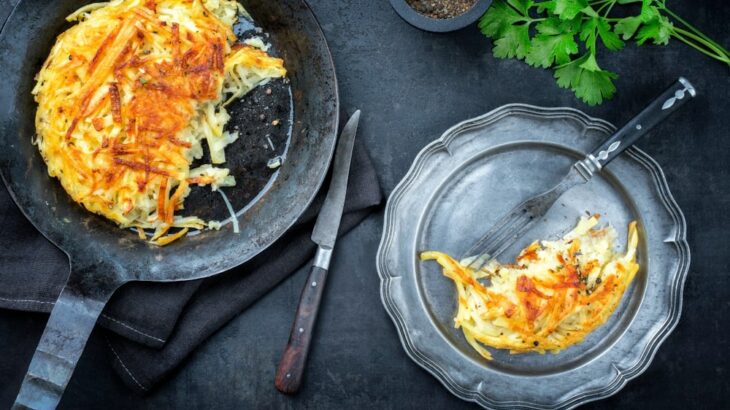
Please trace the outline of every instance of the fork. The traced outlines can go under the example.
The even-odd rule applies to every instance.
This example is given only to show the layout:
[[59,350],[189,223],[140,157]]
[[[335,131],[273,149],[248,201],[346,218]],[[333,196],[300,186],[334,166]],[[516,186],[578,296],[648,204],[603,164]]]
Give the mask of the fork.
[[459,258],[462,264],[475,271],[481,270],[483,266],[496,257],[526,233],[552,206],[564,193],[575,186],[588,182],[593,176],[616,157],[689,100],[686,96],[696,97],[696,90],[687,79],[681,77],[654,100],[641,112],[584,158],[573,165],[570,170],[556,186],[522,202],[501,218]]

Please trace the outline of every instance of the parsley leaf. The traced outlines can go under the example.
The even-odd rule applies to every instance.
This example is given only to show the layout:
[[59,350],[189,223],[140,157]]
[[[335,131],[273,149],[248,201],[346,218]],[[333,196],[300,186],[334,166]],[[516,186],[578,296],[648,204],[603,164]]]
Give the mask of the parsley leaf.
[[554,13],[558,15],[560,19],[567,20],[571,20],[577,16],[584,9],[588,7],[588,0],[554,0]]
[[507,31],[512,29],[514,23],[520,22],[522,20],[523,16],[516,10],[503,1],[499,0],[494,2],[485,15],[480,19],[479,28],[484,35],[490,37],[500,37]]
[[652,0],[642,0],[642,4],[641,11],[639,16],[643,22],[647,22],[659,16],[660,14],[657,8],[652,5]]
[[563,88],[570,88],[576,95],[589,105],[598,105],[606,99],[612,98],[616,90],[612,80],[617,78],[616,74],[599,68],[592,54],[587,54],[582,57],[570,63],[560,67],[555,70],[555,77],[559,86]]
[[537,35],[533,38],[530,50],[526,57],[525,61],[531,65],[546,68],[551,66],[555,63],[560,64],[564,64],[570,61],[570,55],[578,54],[578,45],[575,40],[572,31],[566,28],[574,24],[571,22],[563,22],[556,18],[550,18],[536,25]]
[[597,38],[600,38],[605,47],[609,50],[614,51],[621,49],[624,45],[624,43],[615,32],[611,31],[611,25],[604,19],[596,17],[586,20],[586,21],[581,28],[580,37],[582,41],[586,42],[586,47],[595,52]]
[[640,16],[635,16],[633,17],[627,17],[620,20],[615,24],[614,31],[616,34],[621,35],[624,40],[627,40],[631,38],[637,30],[642,21]]
[[502,37],[494,41],[493,53],[496,58],[513,58],[524,59],[530,50],[531,46],[531,41],[529,35],[529,25],[518,25],[520,26],[515,26],[504,32]]
[[611,27],[609,23],[604,19],[600,19],[597,25],[598,33],[601,40],[604,45],[608,50],[615,51],[619,50],[624,47],[624,43],[615,32],[611,31]]
[[532,40],[532,45],[530,51],[526,57],[526,62],[531,65],[538,67],[549,68],[555,63],[559,64],[563,64],[570,61],[570,55],[578,53],[578,46],[572,35],[567,35],[562,35],[551,36],[539,35]]
[[533,0],[507,0],[509,4],[510,5],[515,9],[521,13],[522,15],[527,16],[529,12],[529,10],[534,4]]
[[595,49],[596,43],[597,31],[598,19],[592,18],[586,21],[582,24],[579,35],[581,40],[585,42],[587,48],[591,49]]
[[654,44],[661,45],[667,45],[674,25],[669,21],[667,17],[661,15],[656,7],[651,6],[646,13],[642,10],[641,16],[644,23],[636,35],[637,44],[641,45],[650,39]]
[[540,2],[536,4],[537,13],[543,13],[546,11],[551,12],[549,13],[554,13],[555,11],[556,4],[555,3],[556,0],[547,0],[549,1]]
[[533,0],[507,0],[506,2],[498,1],[481,19],[479,25],[480,30],[486,35],[494,38],[493,55],[498,58],[512,58],[525,59],[531,47],[531,41],[529,31],[532,20],[528,15],[529,8],[533,6]]

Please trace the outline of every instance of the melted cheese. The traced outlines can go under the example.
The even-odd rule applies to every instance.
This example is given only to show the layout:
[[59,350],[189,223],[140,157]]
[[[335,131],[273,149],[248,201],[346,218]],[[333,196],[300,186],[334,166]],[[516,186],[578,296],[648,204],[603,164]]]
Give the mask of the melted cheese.
[[[124,227],[154,230],[152,242],[162,246],[184,235],[188,228],[203,228],[207,223],[194,216],[177,216],[192,185],[210,185],[213,189],[236,184],[228,169],[214,166],[225,163],[225,148],[238,138],[238,134],[224,130],[230,118],[224,104],[242,96],[256,86],[286,74],[282,60],[268,56],[264,50],[237,43],[232,28],[239,14],[246,11],[234,0],[116,0],[87,5],[67,18],[78,23],[59,36],[38,76],[33,93],[38,104],[36,117],[37,145],[48,167],[49,176],[58,178],[74,201]],[[203,156],[203,140],[207,143],[212,162],[191,170],[189,164]],[[182,228],[179,233],[163,236],[172,228]]]
[[[456,327],[461,328],[466,339],[472,347],[488,360],[492,356],[484,346],[508,350],[513,353],[558,351],[580,342],[592,331],[603,324],[613,312],[639,268],[636,259],[638,236],[635,221],[629,225],[628,243],[624,254],[613,251],[616,233],[612,227],[596,228],[598,216],[581,219],[577,226],[560,240],[534,242],[520,253],[515,264],[502,264],[493,260],[478,272],[468,269],[469,260],[458,262],[445,254],[437,252],[425,252],[421,254],[421,260],[435,260],[442,266],[444,275],[454,281],[458,298],[458,309],[454,321]],[[481,281],[488,280],[492,283],[488,286]]]

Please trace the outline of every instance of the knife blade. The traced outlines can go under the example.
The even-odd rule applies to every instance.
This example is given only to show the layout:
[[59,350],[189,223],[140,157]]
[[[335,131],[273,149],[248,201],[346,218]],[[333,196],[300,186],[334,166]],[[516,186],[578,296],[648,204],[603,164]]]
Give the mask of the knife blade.
[[330,262],[342,216],[346,194],[353,148],[361,111],[357,110],[348,121],[340,136],[335,156],[331,180],[328,192],[315,224],[311,238],[318,246],[313,265],[303,289],[287,345],[283,353],[275,375],[275,386],[280,392],[288,394],[296,393],[300,387],[315,323],[321,300]]
[[331,182],[326,198],[317,218],[315,226],[310,239],[323,248],[330,250],[334,247],[343,211],[353,149],[360,116],[359,110],[354,113],[345,126],[341,134],[335,157]]

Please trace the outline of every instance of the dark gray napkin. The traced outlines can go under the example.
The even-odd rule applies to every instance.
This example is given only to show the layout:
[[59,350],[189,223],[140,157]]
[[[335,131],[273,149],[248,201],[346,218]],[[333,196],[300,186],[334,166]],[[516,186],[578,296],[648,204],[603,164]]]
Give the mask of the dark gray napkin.
[[[108,337],[115,368],[128,385],[139,392],[150,390],[181,363],[192,351],[222,326],[308,261],[314,253],[315,246],[309,239],[314,219],[321,205],[325,193],[321,192],[296,225],[282,238],[265,252],[238,268],[209,279],[176,283],[130,283],[118,290],[100,317],[99,324],[112,331]],[[0,189],[0,308],[31,311],[49,312],[68,276],[69,266],[66,256],[46,240],[27,222],[14,205],[5,189]],[[340,234],[344,234],[364,219],[381,200],[381,194],[374,168],[363,147],[356,143]]]
[[16,5],[18,0],[0,0],[0,28],[3,26],[8,16],[12,10],[12,8]]

